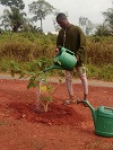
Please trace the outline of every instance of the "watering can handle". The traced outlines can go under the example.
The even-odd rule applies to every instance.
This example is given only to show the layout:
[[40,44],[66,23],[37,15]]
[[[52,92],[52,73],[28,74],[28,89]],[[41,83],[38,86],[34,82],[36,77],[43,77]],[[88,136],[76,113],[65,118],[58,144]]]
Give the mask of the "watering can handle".
[[69,50],[66,50],[66,52],[72,55],[75,55],[75,53]]

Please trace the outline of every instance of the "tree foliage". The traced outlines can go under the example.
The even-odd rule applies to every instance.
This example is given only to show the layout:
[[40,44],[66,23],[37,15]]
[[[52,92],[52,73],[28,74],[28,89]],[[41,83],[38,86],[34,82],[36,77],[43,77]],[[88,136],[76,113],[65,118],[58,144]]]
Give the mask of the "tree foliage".
[[17,32],[19,28],[23,28],[22,27],[26,22],[27,21],[25,17],[26,15],[26,13],[22,12],[17,8],[11,8],[11,10],[5,9],[3,15],[2,17],[1,15],[1,19],[2,21],[1,26],[4,26],[5,29],[8,29],[6,28],[10,29],[11,28],[13,32]]
[[23,1],[24,0],[0,0],[0,4],[5,5],[3,6],[7,6],[11,8],[13,7],[18,8],[23,10],[25,6],[25,5]]
[[93,31],[94,27],[95,29],[95,24],[92,23],[89,19],[84,17],[80,17],[79,20],[79,24],[80,26],[83,30],[86,35],[90,35]]
[[43,31],[42,26],[42,20],[46,18],[46,16],[52,14],[54,9],[54,7],[50,4],[44,0],[40,0],[36,1],[35,3],[35,1],[30,4],[29,5],[29,12],[34,15],[32,19],[34,22],[38,21],[39,20],[41,24],[40,26],[42,31]]
[[105,18],[105,22],[106,26],[110,27],[109,28],[109,32],[110,30],[113,35],[113,0],[112,2],[112,7],[107,9],[107,11],[105,12],[103,12],[103,14]]
[[98,25],[96,29],[95,35],[100,36],[107,36],[111,33],[110,32],[108,28],[105,24],[100,24],[102,25]]

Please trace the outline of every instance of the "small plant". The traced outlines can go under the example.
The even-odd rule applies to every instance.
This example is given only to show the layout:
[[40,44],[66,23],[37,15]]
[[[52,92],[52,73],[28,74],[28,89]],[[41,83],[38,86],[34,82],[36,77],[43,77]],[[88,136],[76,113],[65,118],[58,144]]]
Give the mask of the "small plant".
[[[11,74],[14,78],[14,76],[17,72],[20,76],[19,75],[19,79],[24,78],[28,78],[29,80],[27,87],[29,90],[29,88],[33,88],[38,87],[38,90],[36,102],[36,111],[37,113],[42,112],[47,112],[48,110],[49,104],[52,103],[53,97],[52,97],[54,93],[58,87],[59,85],[56,87],[55,87],[51,84],[47,82],[46,78],[45,73],[34,70],[32,72],[28,71],[25,71],[20,68],[17,63],[16,63],[12,61],[10,63],[10,67],[9,69],[11,73]],[[61,81],[59,78],[59,83],[61,83]]]
[[43,106],[44,113],[45,112],[49,111],[48,110],[48,107],[51,102],[52,104],[53,97],[52,96],[55,90],[55,87],[47,82],[45,80],[41,79],[39,84],[38,87],[39,91],[38,89],[37,103],[36,105],[40,107],[39,105]]

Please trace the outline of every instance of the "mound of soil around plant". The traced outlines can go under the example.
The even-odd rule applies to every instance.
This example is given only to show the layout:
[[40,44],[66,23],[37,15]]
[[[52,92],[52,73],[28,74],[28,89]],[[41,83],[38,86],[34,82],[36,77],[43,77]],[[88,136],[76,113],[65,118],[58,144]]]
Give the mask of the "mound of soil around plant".
[[45,113],[44,112],[42,113],[37,114],[34,110],[35,110],[35,105],[27,103],[28,104],[18,103],[12,103],[10,104],[9,104],[7,108],[12,110],[12,113],[10,115],[14,116],[16,119],[20,119],[24,118],[31,122],[39,122],[46,123],[52,125],[50,124],[62,125],[60,124],[71,125],[80,125],[80,123],[86,121],[86,118],[82,116],[75,110],[71,107],[62,105],[52,104],[49,106],[49,111]]

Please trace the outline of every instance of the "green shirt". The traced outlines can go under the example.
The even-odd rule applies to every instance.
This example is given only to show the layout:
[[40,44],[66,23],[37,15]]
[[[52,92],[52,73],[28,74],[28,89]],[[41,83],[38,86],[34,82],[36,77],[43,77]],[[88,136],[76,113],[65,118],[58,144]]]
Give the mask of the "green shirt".
[[68,49],[74,52],[76,56],[77,55],[78,55],[80,60],[79,60],[77,65],[79,65],[79,66],[83,64],[81,63],[86,63],[86,38],[83,32],[80,28],[81,27],[75,26],[71,24],[66,30],[62,29],[59,32],[59,34],[57,38],[57,46],[63,46]]

